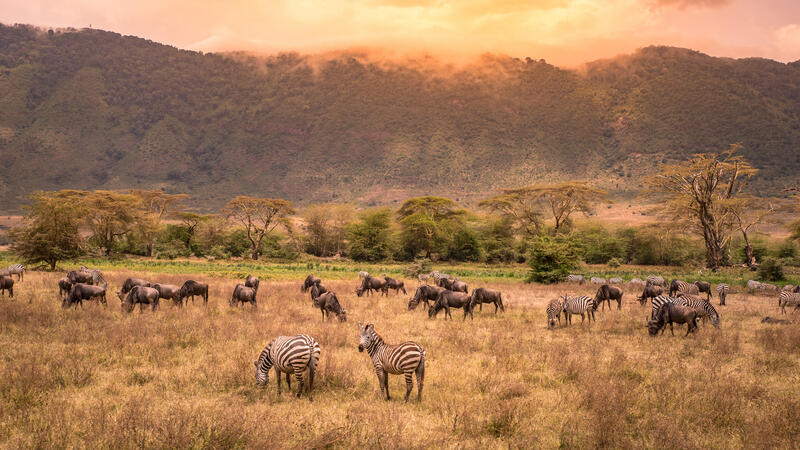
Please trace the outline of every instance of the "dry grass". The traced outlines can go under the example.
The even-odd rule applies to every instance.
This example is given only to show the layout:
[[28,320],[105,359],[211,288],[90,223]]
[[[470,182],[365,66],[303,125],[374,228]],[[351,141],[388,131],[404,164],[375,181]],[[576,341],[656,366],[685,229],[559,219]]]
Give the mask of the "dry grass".
[[[488,287],[503,290],[508,312],[495,318],[490,307],[463,323],[457,310],[455,321],[429,320],[423,311],[406,311],[407,296],[356,298],[354,280],[329,282],[348,311],[348,323],[321,322],[321,314],[299,290],[299,281],[262,282],[257,311],[227,307],[235,280],[199,278],[212,284],[208,307],[196,303],[180,311],[165,301],[158,312],[123,314],[113,293],[107,309],[91,303],[83,309],[62,310],[56,296],[57,274],[31,273],[17,286],[15,302],[0,297],[0,441],[6,447],[305,447],[557,447],[648,447],[667,448],[796,447],[800,429],[800,397],[797,375],[800,364],[800,325],[766,326],[759,323],[762,316],[779,314],[774,298],[731,294],[728,307],[721,307],[722,329],[702,328],[697,335],[649,338],[643,324],[648,311],[626,294],[622,311],[598,313],[597,324],[547,330],[544,309],[548,300],[563,292],[590,293],[592,288],[562,285],[554,288],[513,283],[491,283]],[[313,402],[276,393],[274,376],[265,390],[256,387],[252,362],[271,337],[302,332],[316,337],[323,347]],[[387,341],[416,340],[426,348],[428,356],[423,402],[403,404],[403,377],[391,376],[390,386],[394,398],[389,404],[380,400],[377,381],[367,356],[357,351],[357,321],[371,321]],[[138,274],[156,281],[179,284],[186,276]],[[130,273],[108,272],[107,278],[115,290]]]

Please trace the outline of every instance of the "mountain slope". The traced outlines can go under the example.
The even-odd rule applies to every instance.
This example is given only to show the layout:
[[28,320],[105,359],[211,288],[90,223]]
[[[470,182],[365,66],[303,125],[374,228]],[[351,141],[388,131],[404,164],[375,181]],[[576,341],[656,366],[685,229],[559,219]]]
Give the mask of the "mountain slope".
[[386,203],[421,193],[443,194],[468,202],[502,187],[569,178],[588,178],[613,191],[633,193],[657,162],[682,159],[694,152],[719,150],[734,142],[744,143],[744,153],[762,170],[757,187],[766,193],[795,180],[800,161],[800,67],[760,59],[732,60],[669,47],[649,47],[632,55],[590,63],[581,71],[563,70],[540,61],[488,56],[469,66],[442,70],[415,63],[385,63],[347,55],[313,58],[290,53],[267,58],[187,52],[141,39],[95,30],[49,33],[23,26],[0,28],[0,210],[12,210],[35,189],[160,187],[171,192],[190,192],[196,206],[216,208],[238,193],[282,197],[300,202],[353,200],[369,204]]

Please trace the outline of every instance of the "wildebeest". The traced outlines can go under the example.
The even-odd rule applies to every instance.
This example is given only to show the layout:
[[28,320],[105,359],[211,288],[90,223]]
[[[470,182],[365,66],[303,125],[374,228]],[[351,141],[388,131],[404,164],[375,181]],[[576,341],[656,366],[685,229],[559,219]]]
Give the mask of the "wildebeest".
[[124,282],[121,291],[122,294],[126,294],[132,290],[134,286],[139,286],[152,287],[151,283],[145,280],[138,278],[127,278]]
[[192,302],[194,302],[194,296],[197,295],[202,296],[206,305],[208,302],[208,285],[205,283],[199,282],[192,280],[187,280],[180,289],[179,295],[181,303],[188,303],[187,298],[191,297]]
[[359,271],[358,276],[359,274],[359,279],[362,279],[367,277],[368,275],[369,277],[369,273],[365,271]]
[[156,283],[151,286],[159,292],[159,298],[172,300],[175,305],[182,307],[183,305],[180,295],[180,287],[173,285]]
[[426,285],[418,287],[413,297],[409,300],[408,307],[409,310],[413,310],[418,306],[420,302],[424,303],[426,310],[430,307],[429,301],[435,301],[440,293],[446,289],[436,286]]
[[316,283],[310,288],[310,293],[312,301],[321,295],[328,292],[327,288],[321,283]]
[[330,318],[331,313],[335,314],[337,318],[340,322],[346,322],[346,310],[342,308],[335,293],[331,292],[327,292],[314,299],[314,306],[319,307],[322,313],[322,317],[324,322],[327,313],[328,318]]
[[703,281],[695,281],[694,283],[697,287],[700,293],[706,293],[707,295],[707,300],[711,301],[710,300],[713,296],[711,290],[711,285],[709,282]]
[[152,311],[155,311],[158,306],[160,294],[157,290],[151,287],[143,286],[134,286],[125,298],[121,293],[119,295],[121,302],[122,309],[128,312],[132,312],[136,304],[140,304],[140,312],[142,312],[144,304],[152,305]]
[[357,296],[360,297],[366,292],[369,295],[371,295],[373,290],[379,290],[383,296],[388,296],[388,285],[387,280],[367,275],[363,280],[360,287],[356,289]]
[[14,280],[9,276],[0,276],[0,291],[4,296],[6,291],[8,291],[9,297],[13,297],[13,290]]
[[62,307],[69,307],[78,304],[82,305],[83,300],[89,300],[97,298],[104,306],[107,304],[106,297],[106,288],[101,286],[96,286],[80,283],[78,283],[73,285],[71,290],[69,296],[62,301]]
[[617,301],[618,305],[618,309],[621,309],[621,304],[622,300],[623,292],[620,288],[606,284],[603,284],[598,290],[595,297],[595,303],[602,305],[601,310],[604,310],[605,304],[607,302],[610,310],[611,308],[611,301],[613,300]]
[[761,321],[761,323],[776,324],[782,324],[784,325],[793,323],[791,321],[784,319],[778,319],[767,316],[768,317],[764,317]]
[[470,311],[473,311],[475,305],[479,305],[479,310],[482,310],[482,303],[493,303],[495,306],[495,313],[497,315],[498,309],[504,312],[504,306],[502,300],[502,295],[499,291],[482,288],[476,288],[470,296]]
[[464,316],[462,320],[464,320],[468,313],[472,319],[474,319],[470,305],[470,295],[462,292],[456,292],[445,290],[440,293],[432,307],[429,308],[428,312],[429,318],[435,318],[440,310],[445,309],[445,320],[448,316],[452,319],[450,308],[464,308]]
[[247,287],[254,289],[257,293],[260,282],[260,280],[256,277],[252,275],[248,274],[246,278],[244,286]]
[[59,297],[63,298],[66,295],[68,295],[73,285],[67,277],[63,277],[58,281],[59,291]]
[[304,281],[304,282],[301,287],[301,292],[305,293],[306,292],[314,285],[314,284],[322,282],[320,278],[312,274],[309,274]]
[[84,271],[72,270],[67,275],[67,277],[73,285],[79,283],[91,285],[93,284],[93,280],[91,272]]
[[241,284],[237,284],[234,289],[230,302],[231,306],[240,305],[244,303],[251,303],[255,309],[256,307],[256,296],[257,292],[256,289]]
[[387,289],[394,289],[397,296],[401,290],[404,294],[408,294],[407,293],[404,286],[404,281],[394,279],[389,277],[385,277],[385,281],[387,282]]
[[650,335],[653,336],[657,334],[659,330],[663,331],[668,323],[670,325],[671,333],[674,337],[674,332],[673,323],[683,324],[687,323],[687,331],[686,335],[697,329],[696,317],[697,313],[694,309],[687,306],[679,305],[671,303],[665,303],[659,310],[655,318],[648,321],[647,326]]
[[644,289],[640,297],[636,298],[642,305],[647,301],[645,300],[654,298],[663,294],[663,289],[661,286],[652,284],[647,284]]

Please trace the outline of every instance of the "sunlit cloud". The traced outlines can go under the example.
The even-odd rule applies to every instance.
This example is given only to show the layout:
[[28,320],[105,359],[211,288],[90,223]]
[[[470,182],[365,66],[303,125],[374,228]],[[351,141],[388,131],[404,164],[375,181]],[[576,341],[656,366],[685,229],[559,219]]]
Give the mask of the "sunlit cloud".
[[347,48],[386,49],[401,53],[427,53],[450,58],[468,58],[487,52],[546,59],[556,64],[573,65],[589,60],[630,52],[642,46],[657,44],[685,46],[726,56],[749,56],[746,51],[754,51],[756,55],[789,60],[794,47],[791,28],[781,31],[787,22],[800,23],[800,3],[793,0],[764,0],[758,3],[740,0],[404,0],[209,0],[201,3],[187,0],[147,0],[110,2],[98,0],[11,0],[11,4],[4,7],[2,21],[8,23],[19,22],[50,26],[95,27],[139,36],[185,48],[207,51],[227,51],[240,50],[270,53],[280,51],[323,52]]

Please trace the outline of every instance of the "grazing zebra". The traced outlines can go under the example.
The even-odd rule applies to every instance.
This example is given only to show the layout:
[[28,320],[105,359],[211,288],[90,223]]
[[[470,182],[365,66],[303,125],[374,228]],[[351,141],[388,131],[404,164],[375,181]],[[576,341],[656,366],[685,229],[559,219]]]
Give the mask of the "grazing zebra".
[[760,286],[761,289],[767,291],[771,291],[778,292],[778,289],[776,285],[767,283],[761,283]]
[[795,286],[793,285],[784,285],[782,289],[780,290],[785,291],[793,291],[795,290]]
[[698,286],[694,284],[679,280],[673,279],[670,284],[669,289],[669,297],[675,297],[678,292],[690,294],[699,294]]
[[567,276],[567,282],[574,283],[582,284],[586,283],[586,280],[584,276],[571,274]]
[[715,309],[708,300],[695,295],[681,293],[677,298],[683,300],[685,305],[694,309],[697,313],[697,317],[702,318],[704,325],[706,318],[709,318],[715,328],[719,328],[720,322],[719,315]]
[[607,280],[603,278],[597,277],[591,277],[590,279],[590,283],[595,284],[607,284]]
[[9,275],[17,275],[17,281],[22,281],[24,276],[24,273],[26,269],[23,264],[14,264],[9,266],[6,270]]
[[443,275],[439,272],[434,270],[428,274],[428,277],[433,277],[435,287],[436,286],[440,286],[440,281]]
[[418,274],[418,280],[420,284],[428,284],[430,276],[429,274]]
[[300,384],[296,396],[300,397],[304,387],[304,380],[303,373],[307,368],[309,372],[308,381],[308,398],[312,400],[311,393],[316,369],[318,365],[321,350],[317,340],[307,335],[302,334],[294,336],[279,336],[267,345],[254,363],[256,370],[255,375],[258,385],[263,386],[268,382],[268,375],[270,370],[274,365],[277,378],[279,396],[281,392],[281,373],[285,373],[288,387],[291,391],[290,375],[294,374]]
[[407,389],[405,397],[406,403],[413,388],[412,375],[416,374],[418,389],[418,401],[421,401],[424,377],[426,352],[422,346],[412,341],[408,341],[398,345],[387,345],[380,336],[375,332],[373,323],[362,326],[359,322],[360,340],[358,348],[361,353],[366,349],[372,361],[380,386],[382,396],[386,401],[390,400],[388,385],[388,374],[404,374]]
[[608,279],[608,283],[611,284],[621,284],[623,283],[623,279],[619,277],[616,277]]
[[762,284],[760,282],[753,280],[748,280],[747,283],[747,288],[752,291],[762,288]]
[[729,285],[724,283],[719,283],[721,284],[718,284],[716,289],[718,293],[719,299],[719,305],[724,306],[726,305],[726,297],[729,291]]
[[651,320],[655,320],[657,316],[660,309],[666,304],[670,303],[679,305],[684,304],[684,301],[669,296],[660,295],[651,299]]
[[561,314],[564,308],[563,299],[556,299],[550,301],[546,309],[547,318],[548,322],[548,328],[554,328],[557,319],[559,326],[561,325],[560,320]]
[[81,271],[90,273],[92,278],[92,283],[96,286],[100,286],[107,289],[107,283],[102,276],[101,271],[96,269],[90,269],[85,266],[81,266]]
[[787,314],[785,310],[786,306],[796,306],[792,313],[796,312],[800,307],[800,294],[791,292],[782,291],[779,296],[779,300],[778,304],[781,309],[783,314]]
[[593,320],[595,320],[594,313],[596,309],[596,304],[593,298],[586,296],[581,296],[575,297],[563,296],[563,309],[565,316],[565,321],[567,325],[571,325],[571,315],[576,314],[580,314],[582,318],[582,324],[588,315],[589,323]]
[[646,277],[646,284],[650,284],[659,286],[664,287],[666,287],[666,282],[664,278],[660,276],[658,276],[651,275]]

